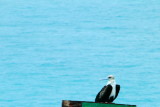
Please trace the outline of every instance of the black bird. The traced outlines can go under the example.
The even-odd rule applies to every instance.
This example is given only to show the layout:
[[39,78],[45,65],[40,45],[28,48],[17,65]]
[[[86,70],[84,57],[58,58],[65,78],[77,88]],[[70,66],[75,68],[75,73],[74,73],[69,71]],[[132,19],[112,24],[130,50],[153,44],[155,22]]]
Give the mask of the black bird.
[[115,79],[113,75],[109,75],[108,78],[109,79],[102,79],[104,80],[108,80],[107,86],[106,84],[97,95],[95,99],[95,103],[96,102],[111,103],[116,99],[120,90],[120,85],[116,84],[116,83]]

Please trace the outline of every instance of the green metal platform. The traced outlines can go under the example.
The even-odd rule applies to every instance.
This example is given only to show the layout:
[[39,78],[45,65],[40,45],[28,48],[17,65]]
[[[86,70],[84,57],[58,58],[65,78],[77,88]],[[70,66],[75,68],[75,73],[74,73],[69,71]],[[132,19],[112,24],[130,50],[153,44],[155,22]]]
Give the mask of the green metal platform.
[[97,103],[93,102],[81,101],[75,101],[63,100],[62,103],[62,107],[136,107],[136,105],[121,104],[109,103],[111,104],[107,103]]
[[111,104],[97,103],[91,103],[83,102],[82,105],[82,107],[136,107],[135,105],[131,105],[117,104]]

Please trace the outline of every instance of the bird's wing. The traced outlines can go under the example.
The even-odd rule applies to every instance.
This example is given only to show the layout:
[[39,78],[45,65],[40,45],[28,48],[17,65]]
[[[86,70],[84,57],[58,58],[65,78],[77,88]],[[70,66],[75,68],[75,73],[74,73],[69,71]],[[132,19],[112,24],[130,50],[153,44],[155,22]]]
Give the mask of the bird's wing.
[[116,93],[115,100],[118,95],[120,90],[120,85],[117,84],[116,87]]
[[112,87],[111,85],[107,85],[106,87],[105,85],[97,95],[95,101],[96,102],[105,102],[103,100],[107,99],[107,97],[108,99],[111,93]]

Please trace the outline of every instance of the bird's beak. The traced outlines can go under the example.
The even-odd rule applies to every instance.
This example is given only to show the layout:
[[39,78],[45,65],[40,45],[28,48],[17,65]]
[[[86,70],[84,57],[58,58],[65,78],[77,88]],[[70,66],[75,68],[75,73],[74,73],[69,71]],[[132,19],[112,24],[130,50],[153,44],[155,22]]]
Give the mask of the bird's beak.
[[102,80],[109,80],[107,79],[99,79]]

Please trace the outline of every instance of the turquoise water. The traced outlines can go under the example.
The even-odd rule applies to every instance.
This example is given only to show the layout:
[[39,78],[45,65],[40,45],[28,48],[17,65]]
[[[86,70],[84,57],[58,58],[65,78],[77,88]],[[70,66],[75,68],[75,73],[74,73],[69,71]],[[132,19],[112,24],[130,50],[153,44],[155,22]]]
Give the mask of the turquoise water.
[[117,83],[121,85],[121,91],[114,103],[129,104],[135,104],[139,107],[159,107],[160,105],[159,99],[160,95],[159,77],[160,73],[160,0],[154,0],[87,0],[34,0],[1,0],[0,3],[0,81],[0,107],[61,107],[61,100],[71,100],[94,101],[95,97],[98,92],[106,83],[105,81],[99,81],[100,78],[105,78],[107,75],[112,74],[116,76]]

